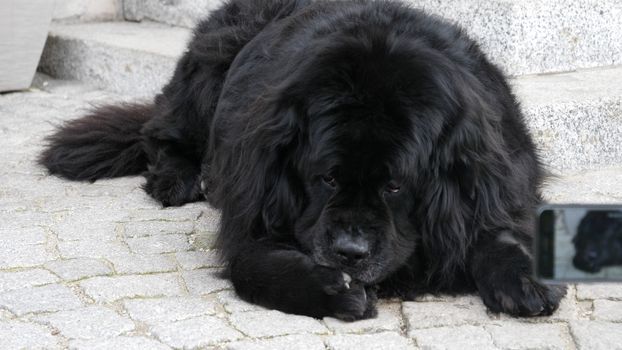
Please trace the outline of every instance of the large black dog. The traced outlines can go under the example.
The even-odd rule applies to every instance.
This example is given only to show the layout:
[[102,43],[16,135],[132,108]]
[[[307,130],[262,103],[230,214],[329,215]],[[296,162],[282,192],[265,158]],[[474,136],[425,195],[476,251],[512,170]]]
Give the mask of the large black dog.
[[70,122],[48,139],[50,145],[39,160],[51,173],[79,181],[144,173],[147,192],[167,207],[207,198],[223,214],[217,243],[237,293],[246,300],[279,310],[318,317],[334,316],[347,320],[374,317],[376,297],[414,298],[422,292],[449,293],[478,292],[491,311],[523,316],[548,315],[556,309],[565,289],[543,285],[532,279],[531,242],[534,229],[533,211],[538,202],[543,172],[517,103],[502,73],[459,28],[400,3],[381,1],[231,0],[200,24],[170,83],[151,105],[130,105],[101,108],[85,118]]
[[591,211],[585,215],[579,224],[576,235],[573,239],[576,252],[573,261],[573,265],[580,270],[592,273],[599,273],[603,267],[622,265],[622,212],[618,211],[603,211]]

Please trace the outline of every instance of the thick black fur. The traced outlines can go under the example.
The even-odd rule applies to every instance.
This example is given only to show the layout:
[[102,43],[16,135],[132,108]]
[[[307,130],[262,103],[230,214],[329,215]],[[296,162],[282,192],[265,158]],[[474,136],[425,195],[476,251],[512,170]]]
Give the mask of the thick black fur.
[[[478,291],[491,311],[523,316],[552,314],[566,289],[542,285],[532,278],[531,243],[534,230],[533,211],[539,201],[539,188],[544,174],[517,103],[502,73],[460,29],[440,19],[395,2],[375,1],[231,0],[198,26],[188,51],[179,62],[174,77],[155,100],[149,121],[132,108],[116,110],[120,119],[112,119],[109,107],[69,124],[53,136],[40,162],[54,173],[72,179],[90,180],[136,173],[139,167],[146,171],[146,191],[165,205],[179,205],[205,197],[222,212],[218,245],[237,293],[246,300],[280,310],[317,317],[330,316],[351,320],[375,316],[375,296],[411,299],[425,292],[468,293]],[[142,146],[144,155],[124,152]]]
[[589,211],[578,225],[577,233],[573,239],[576,253],[573,259],[573,264],[577,269],[592,273],[598,273],[604,267],[622,265],[622,212],[618,211]]

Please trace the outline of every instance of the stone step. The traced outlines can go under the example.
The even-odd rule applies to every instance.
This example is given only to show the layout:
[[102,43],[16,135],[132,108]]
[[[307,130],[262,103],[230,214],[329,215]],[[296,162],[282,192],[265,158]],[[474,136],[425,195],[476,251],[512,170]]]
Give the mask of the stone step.
[[156,23],[103,22],[99,23],[53,24],[38,69],[55,77],[75,79],[90,83],[101,88],[140,97],[147,97],[156,94],[171,76],[178,58],[183,52],[191,34],[190,30]]
[[577,72],[519,77],[511,81],[522,104],[529,125],[541,149],[545,151],[544,158],[545,163],[550,165],[552,170],[557,172],[567,169],[591,169],[622,164],[622,83],[622,66],[577,71]]
[[[566,71],[583,68],[622,64],[622,1],[581,0],[444,0],[403,0],[415,6],[458,22],[478,41],[493,60],[504,68],[510,75],[516,75]],[[126,19],[138,21],[145,19],[180,26],[191,27],[211,11],[222,4],[223,0],[181,0],[173,1],[151,0],[124,0],[124,15]]]
[[[555,172],[569,169],[592,169],[611,164],[619,164],[622,160],[622,90],[622,67],[610,67],[558,74],[523,76],[512,81],[523,105],[530,126],[540,147],[544,150],[544,160]],[[64,25],[54,24],[43,55],[40,70],[55,77],[66,79],[77,79],[102,88],[137,97],[150,97],[161,88],[173,72],[175,61],[183,51],[190,34],[190,30],[153,23],[111,23],[100,23]]]

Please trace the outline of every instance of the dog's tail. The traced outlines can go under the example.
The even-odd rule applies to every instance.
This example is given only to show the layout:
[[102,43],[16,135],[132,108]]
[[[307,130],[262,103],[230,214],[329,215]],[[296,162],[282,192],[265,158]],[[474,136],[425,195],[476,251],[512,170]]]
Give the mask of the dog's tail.
[[141,128],[152,117],[154,109],[153,104],[124,104],[115,106],[106,106],[97,108],[85,117],[65,123],[52,135],[46,138],[47,144],[38,161],[53,174],[72,180],[94,181],[103,178],[109,178],[140,174],[147,169],[147,159],[141,134]]

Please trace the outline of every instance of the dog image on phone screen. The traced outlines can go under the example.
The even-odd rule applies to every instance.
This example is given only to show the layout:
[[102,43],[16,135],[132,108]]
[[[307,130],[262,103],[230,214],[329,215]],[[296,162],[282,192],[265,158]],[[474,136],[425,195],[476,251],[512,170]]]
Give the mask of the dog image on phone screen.
[[577,229],[577,233],[573,239],[573,243],[576,251],[573,261],[574,267],[585,272],[596,273],[600,272],[602,268],[612,266],[618,265],[622,266],[622,212],[618,211],[589,211],[581,220]]
[[230,0],[199,25],[171,80],[151,103],[103,106],[84,117],[67,123],[51,136],[39,162],[52,173],[72,180],[92,181],[119,176],[144,175],[146,192],[166,207],[205,199],[222,213],[217,246],[238,296],[248,301],[285,312],[319,317],[333,316],[347,321],[375,317],[377,297],[398,297],[408,301],[427,293],[478,293],[491,311],[518,316],[550,315],[558,306],[566,288],[542,284],[532,277],[531,243],[534,233],[534,211],[539,202],[544,172],[518,104],[503,73],[460,28],[440,18],[395,1]]

